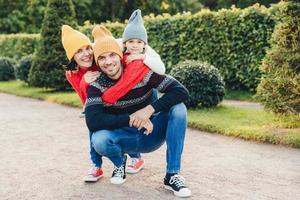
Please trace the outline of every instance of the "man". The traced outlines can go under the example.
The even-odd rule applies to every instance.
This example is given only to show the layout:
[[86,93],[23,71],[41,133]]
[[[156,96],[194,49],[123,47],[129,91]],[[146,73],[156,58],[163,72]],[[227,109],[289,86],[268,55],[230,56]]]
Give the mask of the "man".
[[[121,98],[113,105],[109,105],[102,101],[101,96],[104,91],[116,83],[122,75],[124,69],[121,63],[122,53],[119,47],[109,31],[103,26],[96,26],[93,31],[93,35],[95,40],[94,49],[94,55],[96,63],[103,72],[97,80],[90,84],[87,92],[86,111],[86,122],[89,129],[92,133],[92,144],[97,153],[110,159],[115,166],[110,181],[114,184],[123,184],[126,180],[126,174],[125,170],[126,162],[126,158],[125,153],[147,153],[158,149],[166,140],[167,144],[167,171],[164,181],[165,187],[173,191],[176,196],[183,197],[187,197],[191,196],[191,192],[185,185],[183,177],[178,174],[180,170],[181,160],[181,155],[183,150],[186,127],[186,108],[182,102],[188,98],[188,91],[176,80],[169,76],[156,74],[151,71],[137,85]],[[161,98],[151,103],[153,88],[157,89],[164,94]],[[143,65],[142,61],[137,60],[137,65],[139,61]]]

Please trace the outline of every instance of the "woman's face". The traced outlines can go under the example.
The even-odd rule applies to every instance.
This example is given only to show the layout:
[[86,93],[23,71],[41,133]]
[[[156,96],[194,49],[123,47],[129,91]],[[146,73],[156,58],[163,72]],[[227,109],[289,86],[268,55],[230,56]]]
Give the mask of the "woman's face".
[[130,39],[125,42],[125,46],[127,49],[128,53],[133,54],[139,54],[143,53],[145,46],[145,44],[142,40],[138,39]]
[[75,53],[74,58],[75,62],[77,63],[79,67],[83,67],[87,68],[92,66],[93,62],[93,51],[91,46],[88,45],[81,48]]

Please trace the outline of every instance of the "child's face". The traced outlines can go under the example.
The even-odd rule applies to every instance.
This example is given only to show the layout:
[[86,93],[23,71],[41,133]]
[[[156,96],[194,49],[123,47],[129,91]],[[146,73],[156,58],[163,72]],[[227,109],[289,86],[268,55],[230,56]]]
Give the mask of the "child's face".
[[125,42],[125,46],[127,49],[128,53],[133,54],[139,54],[143,53],[144,47],[145,47],[145,43],[141,40],[137,39],[130,39]]

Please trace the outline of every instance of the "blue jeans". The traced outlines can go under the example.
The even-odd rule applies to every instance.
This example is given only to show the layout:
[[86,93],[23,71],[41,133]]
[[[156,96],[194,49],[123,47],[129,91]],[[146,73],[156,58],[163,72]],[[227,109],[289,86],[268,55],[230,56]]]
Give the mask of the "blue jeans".
[[179,173],[181,166],[181,156],[184,145],[184,141],[187,124],[186,120],[187,112],[185,105],[182,103],[174,106],[167,112],[161,112],[151,118],[154,127],[152,133],[148,135],[143,134],[143,130],[138,130],[132,127],[125,127],[113,130],[102,130],[94,132],[91,139],[94,150],[100,155],[108,157],[113,162],[115,166],[119,167],[122,165],[125,153],[148,153],[156,150],[163,145],[166,140],[167,146],[167,152],[166,156],[167,164],[166,171],[169,173]]
[[[101,168],[102,166],[102,156],[97,153],[92,145],[91,138],[92,138],[92,134],[90,131],[89,135],[90,143],[90,157],[94,165],[96,165],[96,166]],[[139,158],[141,157],[140,153],[132,153],[128,155],[132,158]]]
[[[89,134],[90,148],[90,157],[92,161],[96,166],[101,168],[102,166],[102,156],[98,154],[95,150],[92,145],[91,139],[92,135],[91,131]],[[152,100],[153,102],[158,99],[158,91],[155,89],[153,89],[153,93]],[[128,155],[132,158],[139,158],[141,157],[140,153],[131,153]]]

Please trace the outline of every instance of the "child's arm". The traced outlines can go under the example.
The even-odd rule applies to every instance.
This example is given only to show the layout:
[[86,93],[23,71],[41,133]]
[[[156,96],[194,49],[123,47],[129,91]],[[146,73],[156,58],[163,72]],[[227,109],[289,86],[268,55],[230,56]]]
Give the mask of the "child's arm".
[[[145,59],[143,60],[144,64],[148,66],[151,70],[158,74],[162,75],[165,74],[165,66],[160,57],[159,54],[148,45],[146,47],[145,55]],[[122,39],[118,38],[120,39],[117,39],[117,42],[122,52],[124,48],[123,46]]]
[[144,63],[145,64],[153,71],[158,74],[162,75],[165,74],[165,66],[160,57],[158,53],[149,46],[147,45],[146,47]]

